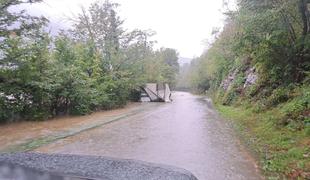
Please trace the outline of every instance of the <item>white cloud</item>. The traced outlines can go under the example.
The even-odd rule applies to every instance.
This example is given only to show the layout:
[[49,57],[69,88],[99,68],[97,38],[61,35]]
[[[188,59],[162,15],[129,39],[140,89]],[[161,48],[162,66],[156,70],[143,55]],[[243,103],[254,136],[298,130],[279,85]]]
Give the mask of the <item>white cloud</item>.
[[[200,56],[205,46],[203,40],[210,38],[212,29],[214,27],[221,27],[223,24],[224,17],[221,12],[222,6],[222,0],[137,0],[116,0],[113,2],[117,2],[121,4],[120,11],[120,15],[125,21],[124,27],[130,30],[135,28],[144,29],[151,29],[157,32],[157,34],[154,38],[158,41],[157,47],[163,46],[177,49],[181,56],[186,57]],[[68,24],[67,17],[77,14],[82,6],[88,7],[94,0],[45,0],[43,3],[30,6],[31,11],[46,15],[53,23]]]

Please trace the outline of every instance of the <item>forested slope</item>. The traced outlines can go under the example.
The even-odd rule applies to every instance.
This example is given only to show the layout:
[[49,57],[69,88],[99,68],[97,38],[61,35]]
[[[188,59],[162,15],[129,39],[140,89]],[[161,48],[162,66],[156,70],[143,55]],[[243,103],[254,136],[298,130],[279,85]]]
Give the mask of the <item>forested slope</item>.
[[42,120],[58,115],[75,114],[73,115],[86,114],[97,110],[108,109],[123,106],[127,101],[139,98],[138,90],[140,86],[147,82],[165,82],[174,85],[177,72],[178,72],[177,53],[174,49],[163,48],[159,50],[153,50],[153,42],[149,40],[154,32],[140,30],[126,31],[123,27],[123,20],[118,16],[117,11],[118,4],[107,1],[94,3],[88,9],[82,8],[78,15],[71,19],[73,25],[70,30],[63,30],[56,37],[49,34],[47,27],[49,20],[43,17],[35,17],[30,15],[25,11],[16,11],[22,8],[13,8],[28,3],[40,3],[40,0],[0,0],[0,7],[0,122],[23,120]]
[[219,110],[235,124],[244,139],[258,154],[261,166],[268,176],[281,179],[285,176],[291,178],[310,178],[310,83],[310,25],[309,8],[310,2],[306,0],[275,0],[269,1],[239,0],[237,11],[227,12],[226,24],[222,31],[214,33],[215,40],[207,51],[192,62],[185,81],[190,82],[190,88],[194,91],[200,93],[207,93],[212,96]]

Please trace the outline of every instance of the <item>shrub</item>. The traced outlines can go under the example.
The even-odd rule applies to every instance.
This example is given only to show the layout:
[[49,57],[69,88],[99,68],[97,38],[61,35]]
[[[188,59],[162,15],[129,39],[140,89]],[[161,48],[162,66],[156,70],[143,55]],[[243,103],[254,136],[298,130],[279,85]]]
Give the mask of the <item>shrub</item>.
[[308,124],[310,104],[310,94],[309,87],[302,87],[298,90],[300,91],[300,95],[295,97],[295,98],[286,104],[281,108],[282,114],[284,115],[280,123],[284,125],[291,125],[288,127],[295,129],[299,129],[304,127]]
[[275,106],[281,103],[286,102],[289,98],[289,94],[290,90],[287,90],[289,89],[282,87],[280,87],[274,90],[273,91],[271,95],[268,99],[267,102],[267,106]]
[[233,89],[229,91],[224,95],[224,96],[222,100],[222,104],[225,105],[231,105],[236,99],[237,98],[238,98],[239,93],[235,91],[237,90]]

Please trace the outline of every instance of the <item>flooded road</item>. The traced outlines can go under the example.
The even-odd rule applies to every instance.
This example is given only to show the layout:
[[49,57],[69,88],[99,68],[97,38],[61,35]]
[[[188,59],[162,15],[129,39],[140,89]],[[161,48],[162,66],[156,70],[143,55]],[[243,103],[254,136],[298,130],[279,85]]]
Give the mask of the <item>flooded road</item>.
[[8,152],[7,149],[14,149],[19,146],[40,139],[49,139],[52,137],[56,137],[60,136],[64,134],[74,134],[84,130],[104,124],[119,118],[135,114],[146,109],[155,105],[142,106],[142,103],[131,103],[123,108],[113,110],[97,112],[93,113],[89,115],[81,116],[76,117],[72,116],[55,118],[50,120],[44,121],[27,121],[5,124],[0,126],[0,152]]
[[35,151],[53,153],[62,153],[106,156],[129,159],[136,159],[151,162],[177,166],[191,171],[198,179],[205,180],[209,179],[213,180],[230,179],[238,180],[247,179],[261,179],[254,161],[239,143],[232,130],[226,122],[222,120],[211,106],[207,99],[189,94],[189,93],[178,92],[173,95],[173,103],[159,104],[134,115],[119,120],[69,137],[39,148]]

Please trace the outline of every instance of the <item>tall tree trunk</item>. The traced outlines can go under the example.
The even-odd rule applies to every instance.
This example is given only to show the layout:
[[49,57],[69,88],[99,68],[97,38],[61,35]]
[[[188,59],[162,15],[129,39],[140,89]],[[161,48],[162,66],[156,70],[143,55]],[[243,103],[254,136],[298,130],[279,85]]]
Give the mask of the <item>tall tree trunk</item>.
[[299,11],[300,13],[303,26],[302,37],[301,35],[300,44],[301,44],[299,48],[297,49],[298,53],[298,57],[297,58],[294,62],[295,76],[295,80],[298,82],[302,81],[304,77],[304,72],[302,71],[304,64],[306,60],[305,56],[308,52],[309,50],[305,48],[306,39],[310,32],[310,18],[308,6],[308,3],[310,3],[310,0],[299,0]]
[[310,33],[310,17],[308,7],[309,0],[299,0],[299,11],[300,11],[303,24],[303,36],[305,36]]

